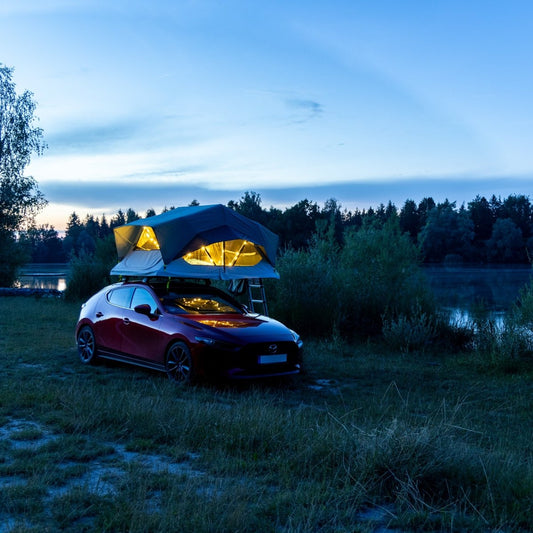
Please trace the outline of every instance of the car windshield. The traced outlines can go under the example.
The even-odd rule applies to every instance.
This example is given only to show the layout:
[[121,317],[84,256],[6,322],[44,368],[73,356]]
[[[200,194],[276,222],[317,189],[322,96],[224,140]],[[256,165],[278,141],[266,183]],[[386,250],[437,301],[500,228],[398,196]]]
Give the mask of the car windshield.
[[196,294],[171,294],[162,298],[163,305],[166,311],[173,314],[232,314],[237,313],[242,314],[241,309],[231,303],[220,295],[212,294],[194,293]]

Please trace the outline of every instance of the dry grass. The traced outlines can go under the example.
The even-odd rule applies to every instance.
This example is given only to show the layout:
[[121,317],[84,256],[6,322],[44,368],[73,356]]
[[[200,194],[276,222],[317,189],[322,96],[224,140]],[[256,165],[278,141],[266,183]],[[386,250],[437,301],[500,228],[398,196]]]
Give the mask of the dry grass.
[[515,375],[480,372],[479,361],[457,356],[402,355],[371,344],[346,345],[339,339],[307,343],[306,374],[295,380],[245,384],[208,384],[190,388],[174,387],[164,376],[126,367],[103,365],[90,369],[78,363],[72,335],[78,308],[60,301],[0,298],[0,352],[4,370],[0,379],[0,502],[0,531],[371,531],[374,526],[411,530],[523,531],[533,529],[533,467],[530,429],[533,421],[531,369]]

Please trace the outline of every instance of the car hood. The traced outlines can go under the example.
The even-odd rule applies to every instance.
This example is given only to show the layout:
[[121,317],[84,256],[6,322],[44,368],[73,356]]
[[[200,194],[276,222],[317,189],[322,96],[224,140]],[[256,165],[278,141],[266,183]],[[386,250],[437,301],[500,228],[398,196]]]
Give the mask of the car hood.
[[271,318],[260,315],[189,315],[187,318],[201,325],[207,330],[213,329],[231,336],[248,340],[257,339],[257,341],[266,339],[287,340],[294,340],[293,336],[290,330],[281,323]]

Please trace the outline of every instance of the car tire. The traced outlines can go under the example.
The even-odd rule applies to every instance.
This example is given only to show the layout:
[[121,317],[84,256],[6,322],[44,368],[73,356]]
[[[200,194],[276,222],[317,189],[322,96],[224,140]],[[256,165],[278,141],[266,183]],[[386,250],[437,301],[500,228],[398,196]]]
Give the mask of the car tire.
[[77,337],[77,346],[79,358],[83,364],[95,364],[97,359],[96,352],[96,345],[94,333],[90,326],[83,326],[79,331]]
[[177,341],[170,346],[167,352],[165,362],[165,367],[167,375],[172,382],[179,384],[188,384],[194,382],[195,374],[190,349],[183,341]]

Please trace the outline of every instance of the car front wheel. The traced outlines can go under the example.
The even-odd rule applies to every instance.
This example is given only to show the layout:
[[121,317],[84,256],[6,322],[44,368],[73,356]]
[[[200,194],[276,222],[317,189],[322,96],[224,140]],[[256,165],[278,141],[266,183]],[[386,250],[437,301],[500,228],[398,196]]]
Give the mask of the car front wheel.
[[83,326],[78,333],[77,340],[78,354],[82,363],[85,364],[94,364],[96,361],[96,344],[94,334],[92,330],[89,326]]
[[171,345],[167,353],[165,366],[167,374],[170,380],[176,383],[191,383],[194,378],[194,370],[190,350],[184,342],[178,341]]

